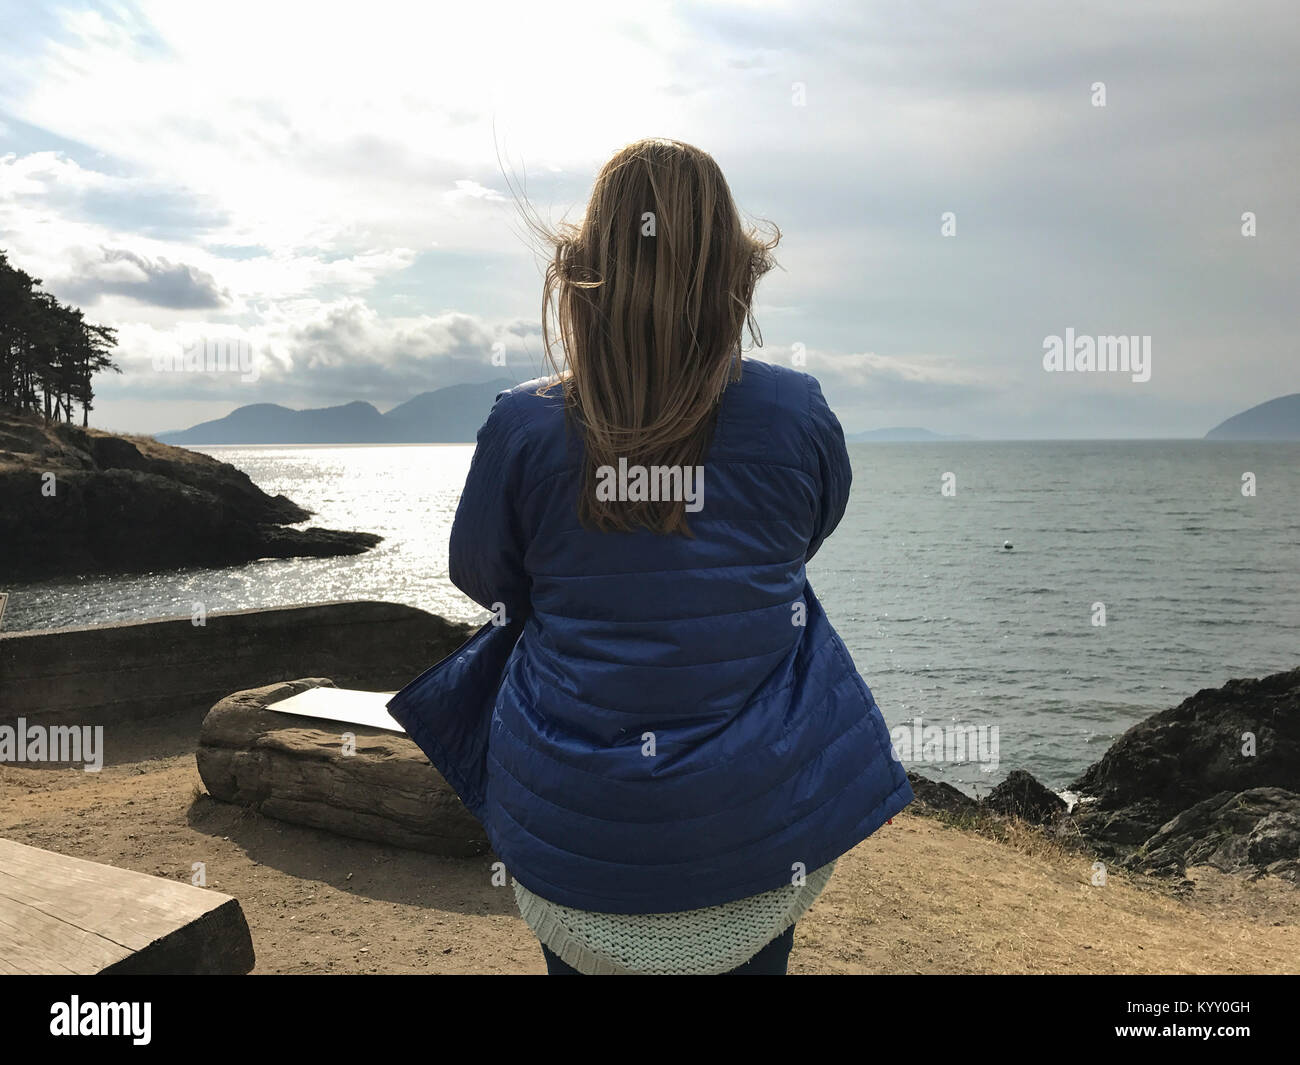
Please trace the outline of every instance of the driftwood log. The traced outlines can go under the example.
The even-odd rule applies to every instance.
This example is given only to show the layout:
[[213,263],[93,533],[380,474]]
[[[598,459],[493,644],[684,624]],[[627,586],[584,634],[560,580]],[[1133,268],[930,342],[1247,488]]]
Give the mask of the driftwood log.
[[[214,705],[203,720],[197,754],[198,773],[212,798],[248,806],[269,817],[361,839],[407,847],[446,856],[465,857],[486,853],[488,845],[483,829],[412,740],[403,734],[352,724],[286,714],[265,709],[267,705],[315,687],[334,687],[332,680],[311,677],[233,693]],[[353,753],[345,753],[345,733],[352,734]]]

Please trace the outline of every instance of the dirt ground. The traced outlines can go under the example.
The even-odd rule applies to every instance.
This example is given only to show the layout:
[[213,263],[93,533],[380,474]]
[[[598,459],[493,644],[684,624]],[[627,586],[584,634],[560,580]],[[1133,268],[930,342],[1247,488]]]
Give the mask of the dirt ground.
[[[545,973],[539,948],[515,909],[511,888],[491,886],[490,859],[446,859],[289,825],[213,800],[203,792],[192,753],[198,722],[168,722],[115,735],[114,757],[99,774],[76,769],[0,766],[0,835],[22,843],[187,882],[195,862],[205,863],[208,887],[239,898],[250,925],[260,973]],[[1167,884],[1110,873],[1105,886],[1093,886],[1090,859],[1031,841],[1004,843],[907,811],[840,860],[830,886],[797,928],[790,973],[1276,973],[1300,971],[1300,890],[1273,877],[1253,883],[1205,869],[1188,872],[1196,887],[1177,892]]]

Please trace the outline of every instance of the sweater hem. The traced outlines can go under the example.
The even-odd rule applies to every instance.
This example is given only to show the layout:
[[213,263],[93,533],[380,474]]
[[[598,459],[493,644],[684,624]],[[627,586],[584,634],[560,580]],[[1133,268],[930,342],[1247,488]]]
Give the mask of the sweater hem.
[[[517,878],[513,878],[516,902],[522,918],[542,945],[583,975],[720,975],[742,966],[807,915],[830,882],[835,866],[834,860],[809,875],[810,881],[787,900],[778,920],[740,946],[734,941],[713,952],[718,941],[710,942],[708,924],[698,930],[705,940],[694,940],[691,950],[682,951],[681,938],[685,933],[679,930],[675,939],[658,940],[659,930],[650,925],[640,932],[637,921],[621,928],[601,923],[600,917],[619,916],[565,908],[529,891]],[[599,948],[602,934],[625,942],[626,935],[644,936],[652,946],[641,949],[647,963],[636,967],[622,963]],[[726,919],[743,921],[754,918],[748,904],[761,907],[763,900],[761,894],[702,909],[724,911],[710,916],[712,920]],[[560,910],[568,910],[578,927],[570,927]],[[683,911],[682,917],[699,911]],[[659,917],[677,916],[658,912]]]

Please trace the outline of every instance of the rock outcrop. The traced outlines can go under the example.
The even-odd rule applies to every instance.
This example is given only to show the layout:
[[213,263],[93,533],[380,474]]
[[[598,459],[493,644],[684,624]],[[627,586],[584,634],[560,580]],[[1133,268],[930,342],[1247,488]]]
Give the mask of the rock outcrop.
[[928,812],[951,814],[973,814],[981,809],[980,803],[946,782],[936,781],[913,772],[909,771],[907,775],[914,794],[916,806]]
[[919,812],[952,816],[992,814],[1018,818],[1032,824],[1044,826],[1052,825],[1068,811],[1066,802],[1026,771],[1016,770],[982,799],[972,798],[952,785],[909,772],[908,777]]
[[1027,772],[1015,770],[982,801],[973,800],[953,787],[909,773],[919,810],[948,815],[994,814],[1017,817],[1042,827],[1058,838],[1080,841],[1118,867],[1159,876],[1182,876],[1189,866],[1203,865],[1252,877],[1275,875],[1300,885],[1300,669],[1256,679],[1231,681],[1217,689],[1206,689],[1128,729],[1101,758],[1068,787],[1080,797],[1072,808]]
[[1203,801],[1262,788],[1278,788],[1300,793],[1300,668],[1258,679],[1232,680],[1219,689],[1204,689],[1174,707],[1156,714],[1132,727],[1069,787],[1084,799],[1073,815],[1079,830],[1103,853],[1123,857],[1146,844],[1170,821]]
[[1234,793],[1225,792],[1195,804],[1164,825],[1136,851],[1122,860],[1127,867],[1156,875],[1181,875],[1188,866],[1209,865],[1228,873],[1243,873],[1253,876],[1270,874],[1300,883],[1300,794],[1285,789],[1266,787]]
[[46,425],[37,417],[0,412],[0,580],[29,579],[88,572],[125,572],[187,566],[229,565],[266,557],[325,556],[363,553],[383,539],[373,533],[287,528],[305,521],[311,514],[282,495],[268,496],[237,468],[207,456],[142,437],[130,439],[63,424]]
[[1033,824],[1050,824],[1067,811],[1067,804],[1061,797],[1037,781],[1028,771],[1015,770],[983,800],[984,807],[998,813],[1018,817]]

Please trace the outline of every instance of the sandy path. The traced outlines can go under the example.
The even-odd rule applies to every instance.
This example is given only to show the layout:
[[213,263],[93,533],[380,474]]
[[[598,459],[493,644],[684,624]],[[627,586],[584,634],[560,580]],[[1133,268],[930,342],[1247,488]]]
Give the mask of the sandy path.
[[[208,886],[238,897],[250,922],[260,973],[543,973],[540,951],[514,908],[512,891],[490,886],[490,859],[449,860],[287,825],[215,801],[203,795],[192,753],[108,766],[101,772],[0,766],[0,835],[25,843],[170,878],[189,880],[193,863],[205,863]],[[1223,973],[1300,971],[1300,890],[1273,878],[1253,884],[1206,870],[1192,871],[1198,887],[1184,899],[1156,884],[1111,874],[1106,887],[1092,887],[1089,860],[1043,847],[1018,848],[906,812],[841,860],[831,884],[797,931],[791,973]]]

